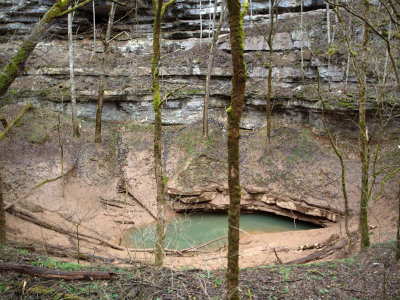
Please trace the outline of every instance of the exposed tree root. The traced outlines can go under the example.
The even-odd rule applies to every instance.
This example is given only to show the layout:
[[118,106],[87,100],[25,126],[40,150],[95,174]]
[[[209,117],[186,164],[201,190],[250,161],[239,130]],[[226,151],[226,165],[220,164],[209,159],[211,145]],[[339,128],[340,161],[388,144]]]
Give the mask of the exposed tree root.
[[34,266],[22,264],[14,264],[4,263],[0,265],[0,272],[15,272],[43,278],[52,279],[77,280],[111,280],[118,279],[119,275],[115,273],[111,272],[91,271],[66,271],[54,269],[50,269]]

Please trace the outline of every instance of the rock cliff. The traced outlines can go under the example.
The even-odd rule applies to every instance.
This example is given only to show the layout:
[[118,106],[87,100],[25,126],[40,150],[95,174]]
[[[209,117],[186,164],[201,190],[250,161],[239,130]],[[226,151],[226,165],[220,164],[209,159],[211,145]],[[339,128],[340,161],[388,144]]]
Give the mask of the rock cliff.
[[[293,0],[279,1],[274,43],[273,90],[273,114],[283,121],[311,123],[317,129],[321,128],[321,105],[316,93],[315,82],[317,77],[316,66],[320,68],[321,84],[331,92],[326,93],[327,101],[331,101],[327,118],[337,128],[354,130],[353,124],[342,120],[356,117],[355,86],[356,80],[352,71],[348,70],[347,55],[341,47],[328,59],[327,53],[329,46],[326,41],[326,11],[322,0],[304,0],[303,27],[300,26],[300,2]],[[177,0],[173,7],[166,14],[163,26],[162,59],[160,70],[162,84],[164,92],[183,85],[182,89],[172,95],[164,105],[162,121],[166,124],[189,124],[201,118],[205,76],[209,47],[210,19],[214,6],[214,1],[206,2]],[[117,121],[128,120],[151,122],[153,117],[150,77],[150,68],[152,17],[151,1],[133,2],[127,7],[119,7],[117,13],[119,21],[116,25],[108,64],[105,100],[104,119]],[[8,97],[13,101],[23,101],[28,98],[36,104],[48,104],[55,109],[69,110],[69,90],[68,47],[65,36],[66,28],[65,20],[58,20],[44,40],[37,48],[28,63],[26,73],[17,79],[11,88]],[[245,20],[245,53],[248,75],[245,110],[242,123],[243,128],[251,129],[264,125],[266,85],[269,49],[266,40],[269,25],[268,1],[253,0]],[[78,115],[93,118],[95,114],[99,68],[98,63],[101,53],[100,36],[105,25],[110,2],[101,1],[96,4],[97,44],[93,46],[92,9],[90,5],[79,11],[75,19],[76,41],[76,71],[79,102]],[[19,44],[14,39],[26,34],[52,2],[45,0],[24,0],[18,1],[6,0],[1,3],[0,30],[6,37],[1,45],[1,65],[5,63]],[[224,26],[219,41],[211,81],[210,115],[220,121],[225,119],[225,109],[229,104],[231,85],[231,66],[227,23]],[[332,11],[330,18],[333,33],[341,37]],[[371,101],[368,113],[373,114],[374,106]],[[362,33],[356,30],[353,34],[355,39]],[[218,14],[222,8],[222,1],[218,2]],[[301,56],[305,64],[301,68]]]

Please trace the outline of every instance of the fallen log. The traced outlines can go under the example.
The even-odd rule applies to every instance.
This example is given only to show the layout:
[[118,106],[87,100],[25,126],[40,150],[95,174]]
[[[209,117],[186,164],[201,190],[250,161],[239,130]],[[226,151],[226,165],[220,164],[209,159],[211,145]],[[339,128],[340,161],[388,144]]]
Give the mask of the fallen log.
[[112,272],[92,271],[66,271],[54,269],[50,269],[34,266],[22,264],[18,264],[2,263],[0,266],[0,272],[15,272],[37,277],[49,279],[79,280],[114,280],[119,278],[118,274]]
[[312,261],[316,260],[321,259],[330,255],[336,251],[337,251],[343,248],[347,245],[348,241],[347,239],[342,239],[337,243],[320,251],[315,252],[305,257],[304,257],[287,262],[284,264],[303,264]]
[[[44,220],[40,220],[40,219],[30,212],[18,206],[14,203],[15,204],[7,208],[8,212],[16,214],[19,217],[27,221],[31,222],[40,226],[57,232],[63,234],[76,238],[76,232],[62,227],[58,225],[50,223]],[[110,247],[114,249],[121,250],[126,250],[126,248],[117,245],[113,243],[107,241],[99,237],[92,236],[88,234],[83,233],[79,233],[79,238],[85,237],[99,242]],[[7,207],[7,203],[5,203]]]

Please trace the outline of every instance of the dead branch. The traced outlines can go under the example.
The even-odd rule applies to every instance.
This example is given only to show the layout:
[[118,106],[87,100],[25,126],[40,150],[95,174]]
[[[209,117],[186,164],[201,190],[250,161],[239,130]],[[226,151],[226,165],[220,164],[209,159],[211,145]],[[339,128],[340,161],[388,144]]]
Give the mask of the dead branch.
[[9,131],[18,123],[25,113],[27,111],[32,107],[32,105],[29,101],[24,107],[20,113],[0,134],[0,140],[4,138]]
[[34,266],[22,264],[16,264],[4,263],[0,265],[0,272],[15,272],[25,274],[32,276],[50,279],[78,280],[114,280],[119,278],[118,274],[112,272],[92,271],[66,271],[54,269],[50,269]]
[[[76,232],[62,227],[58,225],[50,223],[44,220],[40,220],[40,219],[30,212],[18,206],[14,202],[14,204],[6,209],[11,213],[14,213],[16,216],[45,228],[76,238]],[[99,237],[92,236],[84,233],[79,233],[80,237],[85,237],[97,241],[114,249],[121,250],[125,250],[125,248],[112,243],[105,240]],[[9,203],[5,202],[6,206],[7,207]]]
[[179,251],[187,251],[197,249],[199,249],[211,244],[220,240],[228,238],[228,236],[223,236],[219,238],[218,238],[201,245],[181,250]]
[[157,220],[157,218],[144,203],[143,203],[134,195],[133,191],[129,189],[129,188],[126,183],[126,188],[122,182],[119,186],[119,192],[123,193],[127,192],[139,205],[143,208],[156,220]]
[[287,262],[284,264],[303,264],[312,261],[324,258],[339,250],[343,248],[348,244],[348,240],[347,239],[343,239],[339,241],[339,242],[332,246],[326,248],[320,251],[315,252],[305,257],[304,257]]
[[99,201],[107,206],[111,206],[119,208],[124,208],[124,204],[121,204],[123,203],[117,200],[110,199],[110,200],[100,197],[99,196]]
[[276,257],[278,265],[279,264],[283,264],[282,260],[280,259],[275,248],[273,248],[273,251]]
[[131,225],[135,224],[135,222],[131,220],[117,219],[112,220],[116,223],[118,223],[126,225]]
[[62,178],[64,175],[64,177],[69,175],[70,174],[76,169],[77,161],[76,161],[70,170],[69,170],[62,175],[56,177],[51,179],[47,179],[41,182],[33,187],[32,190],[36,189],[43,185],[47,183],[53,182],[57,180]]

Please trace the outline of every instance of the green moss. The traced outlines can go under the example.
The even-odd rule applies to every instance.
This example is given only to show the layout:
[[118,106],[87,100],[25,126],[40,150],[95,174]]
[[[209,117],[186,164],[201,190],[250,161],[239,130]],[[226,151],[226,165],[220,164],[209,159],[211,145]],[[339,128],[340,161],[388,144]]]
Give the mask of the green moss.
[[28,293],[37,294],[45,295],[54,293],[55,289],[53,288],[49,288],[41,286],[37,286],[28,289]]
[[165,188],[168,181],[168,176],[164,175],[166,176],[163,176],[163,187]]
[[232,110],[232,108],[233,107],[229,106],[226,111],[228,115],[231,114]]
[[32,262],[32,265],[37,266],[39,266],[47,268],[63,270],[68,271],[76,271],[81,269],[85,267],[82,265],[70,262],[61,262],[53,259],[47,258],[45,259]]
[[333,56],[337,54],[338,54],[339,51],[338,46],[339,45],[332,45],[327,51],[325,54],[328,55]]
[[337,104],[337,105],[343,107],[351,109],[355,109],[357,108],[357,104],[352,102],[351,101],[351,100],[344,98],[340,98]]
[[192,95],[196,94],[200,94],[204,91],[199,89],[194,89],[192,90],[182,90],[181,93],[184,94],[194,94]]

